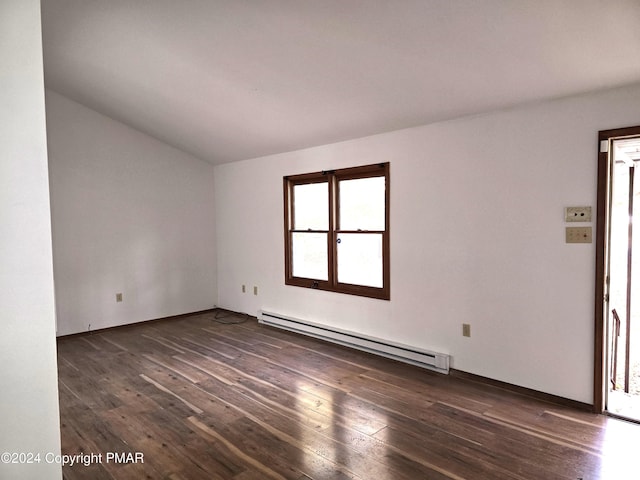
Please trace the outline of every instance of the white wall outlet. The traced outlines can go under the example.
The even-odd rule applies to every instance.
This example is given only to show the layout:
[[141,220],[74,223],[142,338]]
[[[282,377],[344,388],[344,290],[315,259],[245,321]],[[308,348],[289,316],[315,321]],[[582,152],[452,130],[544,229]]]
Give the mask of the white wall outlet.
[[566,243],[592,243],[592,227],[566,227]]
[[591,222],[592,218],[592,208],[589,206],[584,206],[580,207],[565,207],[565,222]]

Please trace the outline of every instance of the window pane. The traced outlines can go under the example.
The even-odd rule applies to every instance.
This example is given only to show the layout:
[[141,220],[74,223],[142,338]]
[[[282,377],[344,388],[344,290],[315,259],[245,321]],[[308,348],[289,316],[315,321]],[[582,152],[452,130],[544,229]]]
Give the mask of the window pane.
[[385,177],[372,177],[363,179],[343,180],[339,182],[340,216],[340,230],[385,230]]
[[338,234],[339,241],[337,247],[338,282],[359,285],[383,288],[382,234],[372,234],[359,233],[355,234]]
[[293,189],[294,207],[294,219],[293,230],[305,230],[309,229],[316,230],[329,230],[328,219],[329,212],[328,203],[329,199],[328,192],[328,182],[308,184],[295,185]]
[[292,272],[293,276],[321,280],[328,280],[327,233],[315,233],[297,232],[292,234],[292,253],[293,267]]

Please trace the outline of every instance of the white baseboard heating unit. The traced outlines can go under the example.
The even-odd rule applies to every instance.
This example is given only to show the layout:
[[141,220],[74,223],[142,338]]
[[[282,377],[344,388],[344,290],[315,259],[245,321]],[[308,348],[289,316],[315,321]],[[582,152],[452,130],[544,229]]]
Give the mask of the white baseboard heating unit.
[[380,339],[365,336],[356,333],[316,324],[274,313],[260,310],[258,314],[258,321],[263,324],[299,333],[360,350],[379,355],[439,372],[449,374],[449,355],[428,351],[405,345],[390,342]]

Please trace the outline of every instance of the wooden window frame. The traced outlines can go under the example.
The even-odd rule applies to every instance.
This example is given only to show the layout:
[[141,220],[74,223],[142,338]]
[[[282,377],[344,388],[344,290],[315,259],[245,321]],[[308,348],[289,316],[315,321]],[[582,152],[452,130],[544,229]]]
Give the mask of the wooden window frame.
[[[390,298],[390,163],[383,163],[310,173],[283,177],[284,217],[285,273],[285,284],[386,300]],[[339,181],[375,177],[385,177],[385,230],[340,230],[339,213]],[[343,283],[338,282],[337,245],[338,234],[382,234],[382,254],[383,284],[381,288],[368,286]],[[329,221],[328,230],[293,230],[294,209],[293,200],[293,189],[296,185],[300,185],[325,182],[328,184],[328,195]],[[297,277],[293,275],[292,243],[293,233],[297,232],[322,233],[327,233],[328,277],[327,281],[309,278]]]

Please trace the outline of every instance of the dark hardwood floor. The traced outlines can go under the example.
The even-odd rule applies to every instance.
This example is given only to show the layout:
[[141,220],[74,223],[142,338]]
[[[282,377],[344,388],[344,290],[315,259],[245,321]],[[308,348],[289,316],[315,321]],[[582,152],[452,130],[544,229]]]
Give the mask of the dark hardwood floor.
[[58,352],[62,450],[78,463],[63,468],[64,479],[222,479],[245,480],[270,479],[352,479],[381,480],[453,479],[638,479],[635,454],[640,436],[640,426],[546,402],[468,380],[448,376],[264,326],[251,319],[241,324],[219,324],[213,312],[58,339]]

